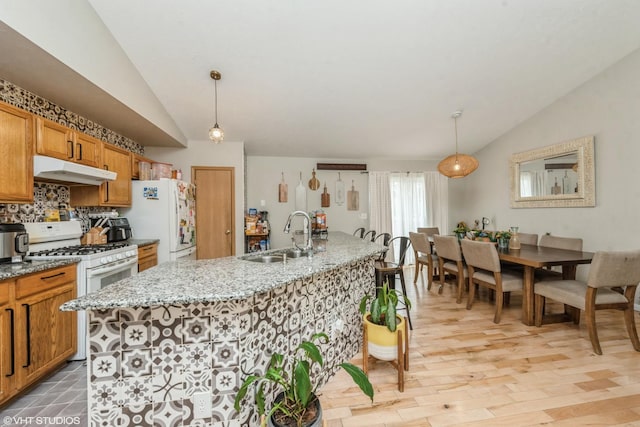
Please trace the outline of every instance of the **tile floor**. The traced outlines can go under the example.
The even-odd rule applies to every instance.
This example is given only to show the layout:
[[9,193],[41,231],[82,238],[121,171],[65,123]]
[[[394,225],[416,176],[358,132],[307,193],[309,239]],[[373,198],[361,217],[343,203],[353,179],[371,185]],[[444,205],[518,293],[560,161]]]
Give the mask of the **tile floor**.
[[[33,425],[46,426],[88,426],[87,411],[87,393],[86,362],[81,361],[67,363],[58,370],[4,407],[0,408],[0,427]],[[48,417],[50,418],[31,419],[27,417]]]

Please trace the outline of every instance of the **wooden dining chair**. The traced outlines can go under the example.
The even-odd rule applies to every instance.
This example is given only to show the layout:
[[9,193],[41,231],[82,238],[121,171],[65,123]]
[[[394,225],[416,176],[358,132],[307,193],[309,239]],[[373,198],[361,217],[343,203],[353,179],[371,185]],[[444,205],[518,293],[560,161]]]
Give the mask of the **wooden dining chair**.
[[520,241],[521,244],[534,245],[538,245],[538,234],[526,233],[522,233],[518,232],[518,237]]
[[448,274],[456,277],[457,292],[456,303],[461,303],[466,281],[468,278],[468,272],[467,267],[464,263],[458,238],[454,236],[447,236],[433,235],[435,249],[438,254],[440,287],[438,292],[442,293],[443,286],[446,281],[446,275]]
[[[415,263],[414,286],[417,282],[417,280],[425,265],[427,268],[427,289],[430,290],[432,285],[433,279],[437,272],[437,256],[431,253],[431,246],[425,233],[417,232],[419,233],[410,232],[409,236],[415,257]],[[438,292],[442,294],[442,286]]]
[[427,235],[427,237],[431,237],[437,234],[439,235],[440,234],[439,229],[438,227],[418,227],[417,230],[418,233],[423,233]]
[[[407,252],[411,243],[409,238],[404,236],[393,237],[389,242],[389,248],[397,242],[398,248],[398,262],[377,260],[374,264],[375,268],[376,282],[376,287],[381,287],[385,279],[389,279],[389,287],[395,289],[395,280],[397,275],[400,279],[403,295],[407,294],[403,270]],[[410,311],[408,307],[404,307],[407,312],[407,317],[410,329],[412,329],[412,323],[410,315]]]
[[386,258],[386,255],[388,251],[389,245],[391,238],[392,237],[390,233],[381,233],[376,236],[376,237],[374,242],[382,245],[386,247],[380,254],[380,255],[378,259],[382,261]]
[[[555,236],[546,234],[541,236],[539,241],[538,246],[578,251],[582,251],[583,245],[583,240],[580,238],[574,238]],[[558,280],[562,278],[562,273],[560,267],[549,267],[536,270],[536,281],[549,280]]]
[[494,323],[500,323],[503,303],[504,301],[504,294],[513,291],[522,290],[523,286],[523,276],[501,270],[500,260],[494,242],[484,242],[461,239],[461,245],[462,253],[468,268],[469,292],[467,306],[468,310],[472,308],[473,302],[475,295],[475,284],[489,288],[495,292],[495,307]]
[[[595,314],[596,310],[611,309],[623,310],[626,328],[634,349],[640,352],[640,341],[638,337],[634,319],[634,299],[637,286],[640,281],[640,250],[620,252],[597,252],[594,256],[591,264],[586,282],[577,280],[566,280],[546,281],[535,283],[534,289],[535,301],[535,323],[538,327],[542,325],[544,305],[547,298],[574,307],[573,320],[575,324],[579,324],[580,310],[584,311],[589,335],[594,352],[598,355],[602,354],[595,321]],[[616,289],[624,289],[623,294]]]
[[364,239],[370,239],[371,242],[375,242],[376,232],[375,230],[369,230],[361,237]]
[[361,228],[357,228],[354,232],[353,235],[360,238],[363,238],[365,232],[365,228],[363,227],[359,227]]

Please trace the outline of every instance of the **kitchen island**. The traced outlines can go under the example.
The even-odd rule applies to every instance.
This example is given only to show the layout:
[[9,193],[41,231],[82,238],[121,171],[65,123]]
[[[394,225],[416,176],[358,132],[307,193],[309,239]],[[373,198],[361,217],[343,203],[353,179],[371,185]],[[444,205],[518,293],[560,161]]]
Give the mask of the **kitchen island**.
[[[87,310],[89,315],[88,392],[89,417],[92,425],[135,425],[139,424],[237,426],[258,425],[255,407],[249,401],[238,414],[233,408],[233,401],[243,378],[251,372],[263,372],[274,352],[289,354],[303,340],[318,332],[326,332],[331,342],[324,346],[325,368],[319,375],[320,384],[324,384],[338,368],[338,364],[354,357],[361,345],[361,318],[357,306],[363,294],[374,292],[374,260],[382,246],[339,232],[331,232],[324,244],[326,251],[282,262],[264,264],[233,257],[209,260],[168,262],[116,283],[100,291],[64,304],[62,310]],[[194,399],[203,397],[212,404],[204,418],[195,418]]]

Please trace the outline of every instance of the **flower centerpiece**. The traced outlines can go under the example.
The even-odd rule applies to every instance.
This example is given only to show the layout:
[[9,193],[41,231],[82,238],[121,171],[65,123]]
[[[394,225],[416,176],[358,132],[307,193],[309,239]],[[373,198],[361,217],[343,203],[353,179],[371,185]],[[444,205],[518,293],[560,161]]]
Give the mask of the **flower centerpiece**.
[[498,244],[498,247],[504,249],[508,248],[510,237],[511,239],[511,232],[509,231],[496,231],[494,234],[495,240]]
[[466,235],[470,230],[470,229],[464,221],[462,221],[457,224],[456,228],[454,228],[453,232],[457,235],[458,239],[463,239]]

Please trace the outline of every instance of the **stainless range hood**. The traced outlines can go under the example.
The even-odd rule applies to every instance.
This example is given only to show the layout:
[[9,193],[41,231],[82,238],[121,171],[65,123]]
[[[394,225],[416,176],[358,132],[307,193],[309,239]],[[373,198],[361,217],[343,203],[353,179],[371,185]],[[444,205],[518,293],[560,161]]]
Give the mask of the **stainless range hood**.
[[118,173],[102,169],[87,166],[46,156],[34,155],[34,177],[70,183],[76,183],[94,185],[99,185],[107,181],[112,181],[116,179]]

